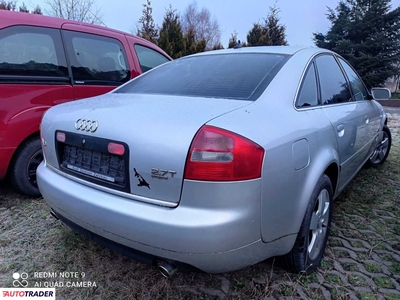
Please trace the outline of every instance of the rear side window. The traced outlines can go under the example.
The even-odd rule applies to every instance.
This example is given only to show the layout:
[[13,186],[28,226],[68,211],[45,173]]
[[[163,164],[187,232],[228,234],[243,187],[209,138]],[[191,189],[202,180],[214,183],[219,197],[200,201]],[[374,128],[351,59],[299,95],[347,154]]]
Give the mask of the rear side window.
[[130,79],[130,70],[123,45],[118,40],[111,38],[96,35],[70,31],[62,31],[67,41],[68,56],[70,61],[74,82],[80,84],[105,84],[118,85],[127,81]]
[[319,76],[321,92],[321,96],[322,104],[326,105],[333,104],[346,103],[352,101],[351,94],[346,80],[344,75],[336,61],[332,55],[321,55],[316,58],[316,63]]
[[367,100],[368,98],[368,94],[366,89],[365,86],[360,78],[357,74],[351,67],[348,63],[343,60],[343,59],[339,58],[339,60],[345,71],[348,77],[353,94],[353,97],[355,101],[360,101]]
[[140,64],[141,69],[143,73],[148,71],[153,68],[169,61],[170,60],[156,51],[150,48],[143,46],[139,45],[135,45],[134,47]]
[[178,59],[163,65],[137,78],[114,92],[119,93],[160,94],[166,95],[220,98],[243,100],[250,100],[254,101],[258,98],[290,56],[278,54],[252,53],[230,53],[227,54],[202,55]]
[[318,94],[316,77],[314,65],[313,63],[309,66],[300,89],[300,92],[297,100],[296,107],[301,108],[316,106],[319,104],[318,101]]
[[59,30],[38,27],[20,26],[14,26],[0,30],[0,75],[20,76],[55,77],[68,77],[68,72],[65,55],[62,47],[62,43]]

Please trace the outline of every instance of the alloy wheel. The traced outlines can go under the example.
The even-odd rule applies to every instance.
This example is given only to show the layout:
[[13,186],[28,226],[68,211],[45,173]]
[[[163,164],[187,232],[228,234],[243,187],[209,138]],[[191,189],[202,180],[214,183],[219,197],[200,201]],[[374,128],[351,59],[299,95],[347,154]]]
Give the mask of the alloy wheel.
[[327,234],[329,221],[330,199],[328,190],[323,189],[318,196],[315,205],[312,215],[310,225],[309,232],[308,251],[310,259],[313,260],[323,251],[325,238]]

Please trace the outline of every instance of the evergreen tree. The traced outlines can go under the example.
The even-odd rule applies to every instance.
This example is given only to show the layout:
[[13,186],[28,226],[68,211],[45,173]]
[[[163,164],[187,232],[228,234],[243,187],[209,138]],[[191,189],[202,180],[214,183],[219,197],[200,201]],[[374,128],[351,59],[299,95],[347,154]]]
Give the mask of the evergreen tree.
[[279,22],[280,20],[278,16],[279,12],[279,8],[277,8],[276,4],[272,7],[270,7],[270,12],[266,20],[265,21],[265,31],[272,46],[273,45],[288,45],[287,41],[286,40],[286,35],[285,31],[286,29],[285,25],[280,25]]
[[185,54],[185,43],[179,18],[179,16],[176,12],[176,10],[173,10],[171,5],[167,11],[166,11],[161,29],[160,30],[160,36],[158,42],[159,47],[161,48],[174,59],[181,57]]
[[275,5],[269,8],[270,11],[266,19],[264,19],[264,24],[256,23],[253,24],[253,28],[248,32],[247,37],[247,42],[249,46],[277,45],[287,45],[286,36],[286,26],[279,23],[280,20],[278,16],[279,12],[279,8]]
[[29,13],[29,11],[25,3],[22,3],[21,7],[20,5],[19,8],[19,12],[22,12]]
[[198,41],[196,41],[196,34],[195,29],[191,27],[185,35],[184,37],[185,45],[185,52],[184,56],[193,54],[201,52],[204,52],[206,48],[206,43],[205,39],[202,39]]
[[214,45],[212,49],[213,50],[219,50],[224,49],[223,45],[220,43],[218,43]]
[[398,61],[400,61],[400,7],[391,10],[390,0],[342,0],[335,9],[328,8],[328,20],[332,23],[330,28],[326,34],[320,33],[314,33],[314,41],[317,46],[337,52],[350,62],[358,72],[368,86],[381,86],[390,77],[397,74],[396,66]]
[[258,23],[254,23],[252,29],[248,32],[247,37],[247,42],[249,46],[251,46],[272,45],[272,43],[267,32],[265,27]]
[[151,0],[147,0],[146,4],[143,4],[142,16],[139,20],[140,25],[141,23],[141,29],[140,27],[137,31],[137,35],[144,38],[149,41],[155,43],[157,42],[158,36],[158,31],[156,28],[152,14]]
[[42,9],[41,9],[39,5],[38,4],[32,12],[34,14],[44,15],[43,14]]

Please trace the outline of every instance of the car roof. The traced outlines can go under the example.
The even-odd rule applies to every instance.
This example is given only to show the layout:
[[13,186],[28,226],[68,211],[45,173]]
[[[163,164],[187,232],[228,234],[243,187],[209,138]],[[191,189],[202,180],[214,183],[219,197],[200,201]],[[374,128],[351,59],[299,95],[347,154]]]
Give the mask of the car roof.
[[5,10],[0,10],[0,28],[4,28],[9,26],[18,25],[30,25],[35,26],[57,28],[61,28],[63,24],[71,24],[84,26],[90,28],[99,29],[114,33],[122,34],[132,36],[136,38],[141,40],[146,41],[146,40],[134,35],[121,31],[97,25],[60,18],[41,15],[29,13],[18,12]]
[[330,52],[326,50],[316,47],[311,47],[289,46],[254,46],[249,47],[233,48],[211,51],[196,54],[191,56],[211,55],[218,54],[246,53],[259,53],[280,54],[293,55],[301,51],[306,51],[310,54],[314,54],[319,53],[322,51]]

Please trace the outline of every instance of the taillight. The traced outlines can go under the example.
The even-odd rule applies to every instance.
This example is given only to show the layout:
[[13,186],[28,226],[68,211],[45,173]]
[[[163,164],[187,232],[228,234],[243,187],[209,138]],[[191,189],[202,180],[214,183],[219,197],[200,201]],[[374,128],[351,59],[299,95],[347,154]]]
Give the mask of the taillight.
[[201,128],[196,135],[192,143],[187,159],[185,171],[185,179],[208,181],[233,181],[254,179],[261,177],[261,172],[264,153],[264,149],[257,144],[241,136],[229,131],[215,127],[206,125]]

